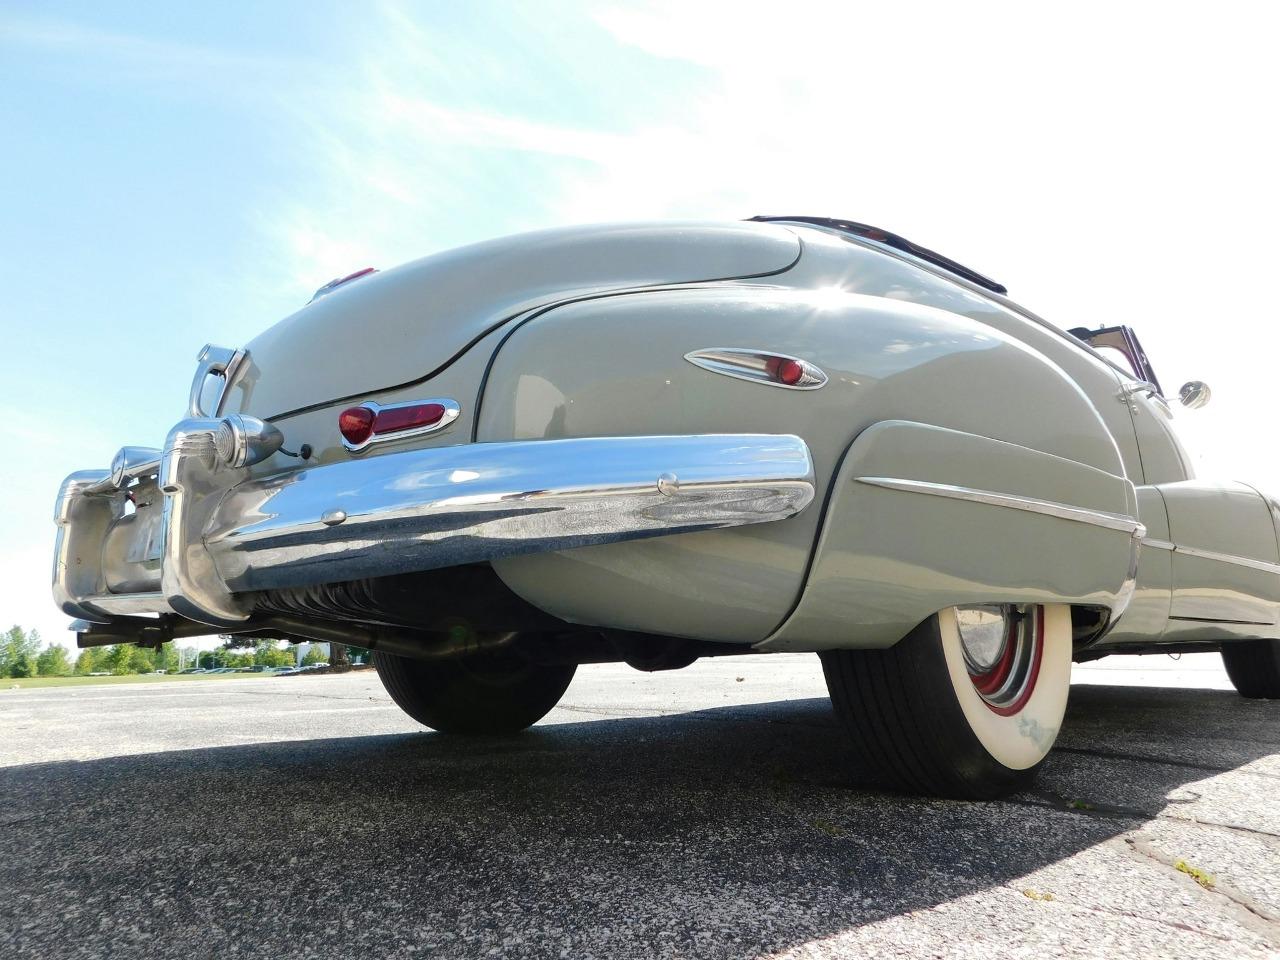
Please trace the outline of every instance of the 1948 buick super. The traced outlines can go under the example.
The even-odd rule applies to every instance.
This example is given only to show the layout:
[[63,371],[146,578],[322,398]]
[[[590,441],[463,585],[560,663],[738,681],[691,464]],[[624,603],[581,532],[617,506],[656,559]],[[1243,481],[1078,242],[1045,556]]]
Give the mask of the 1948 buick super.
[[[555,705],[581,662],[624,661],[644,671],[683,667],[701,656],[784,651],[819,652],[836,709],[862,758],[899,787],[961,797],[993,797],[1027,782],[1050,750],[1065,712],[1071,663],[1117,653],[1220,650],[1237,689],[1248,697],[1280,697],[1280,504],[1247,485],[1195,479],[1155,372],[1129,327],[1061,331],[1005,298],[1003,286],[886,231],[828,218],[780,217],[737,223],[602,226],[548,231],[493,241],[328,283],[309,304],[241,349],[205,348],[199,357],[188,410],[160,448],[123,447],[109,469],[72,473],[58,492],[54,596],[88,645],[216,634],[341,641],[370,648],[389,695],[416,720],[443,732],[503,734],[531,725]],[[1196,381],[1181,388],[1182,403],[1200,406],[1208,389]]]

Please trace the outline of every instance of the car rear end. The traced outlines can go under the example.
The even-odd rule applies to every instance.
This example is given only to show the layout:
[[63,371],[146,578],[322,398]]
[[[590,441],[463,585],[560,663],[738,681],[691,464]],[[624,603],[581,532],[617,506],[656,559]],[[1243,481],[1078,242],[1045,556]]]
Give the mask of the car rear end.
[[815,487],[808,449],[798,437],[779,433],[580,437],[475,443],[476,417],[493,357],[511,328],[559,304],[641,290],[785,272],[800,255],[795,235],[780,227],[742,224],[607,227],[547,232],[464,248],[383,273],[362,273],[322,289],[315,300],[243,348],[204,347],[197,358],[188,410],[157,447],[122,447],[109,468],[70,474],[57,495],[53,594],[62,611],[85,622],[96,639],[151,642],[208,632],[282,631],[280,611],[262,603],[270,593],[482,563],[510,556],[786,518],[808,505]]

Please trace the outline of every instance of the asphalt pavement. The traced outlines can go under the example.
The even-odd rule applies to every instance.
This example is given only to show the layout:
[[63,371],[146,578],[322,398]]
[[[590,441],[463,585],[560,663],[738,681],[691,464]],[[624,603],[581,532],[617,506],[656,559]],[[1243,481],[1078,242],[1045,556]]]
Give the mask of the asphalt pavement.
[[558,708],[531,732],[499,741],[456,739],[425,732],[395,709],[372,674],[0,691],[0,958],[293,958],[524,957],[581,958],[682,957],[1272,957],[1280,955],[1280,702],[1248,702],[1230,692],[1214,660],[1142,658],[1078,669],[1067,723],[1035,789],[1000,802],[972,804],[900,796],[879,787],[848,758],[813,656],[782,655],[704,661],[684,671],[647,675],[616,665],[584,667]]

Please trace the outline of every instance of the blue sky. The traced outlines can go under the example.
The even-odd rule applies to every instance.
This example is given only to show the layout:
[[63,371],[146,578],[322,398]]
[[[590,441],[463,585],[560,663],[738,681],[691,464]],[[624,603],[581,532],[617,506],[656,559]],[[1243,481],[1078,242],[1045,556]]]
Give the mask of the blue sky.
[[1266,483],[1275,470],[1273,375],[1276,191],[1274,16],[1248,6],[1162,7],[1158,18],[1104,4],[1042,10],[1026,5],[659,3],[179,4],[7,3],[0,4],[0,329],[8,346],[0,386],[0,477],[12,499],[0,522],[0,619],[59,633],[65,621],[47,598],[52,496],[65,472],[105,464],[122,443],[157,444],[181,412],[197,349],[206,341],[237,345],[302,304],[327,279],[369,265],[384,267],[465,242],[557,224],[628,218],[738,218],[760,213],[819,213],[881,223],[1008,283],[1015,298],[1063,325],[1133,322],[1167,381],[1203,377],[1215,388],[1214,419],[1186,424],[1220,468]]

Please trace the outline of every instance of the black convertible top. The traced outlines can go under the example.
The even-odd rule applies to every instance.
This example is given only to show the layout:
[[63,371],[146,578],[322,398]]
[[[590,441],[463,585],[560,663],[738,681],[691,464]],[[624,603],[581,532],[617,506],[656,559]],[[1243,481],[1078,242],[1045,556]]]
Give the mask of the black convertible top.
[[944,269],[995,293],[1004,295],[1008,292],[1006,287],[944,256],[888,231],[870,225],[838,219],[806,216],[757,216],[747,219],[757,222],[772,222],[789,221],[806,223],[826,227],[875,241],[910,254]]

